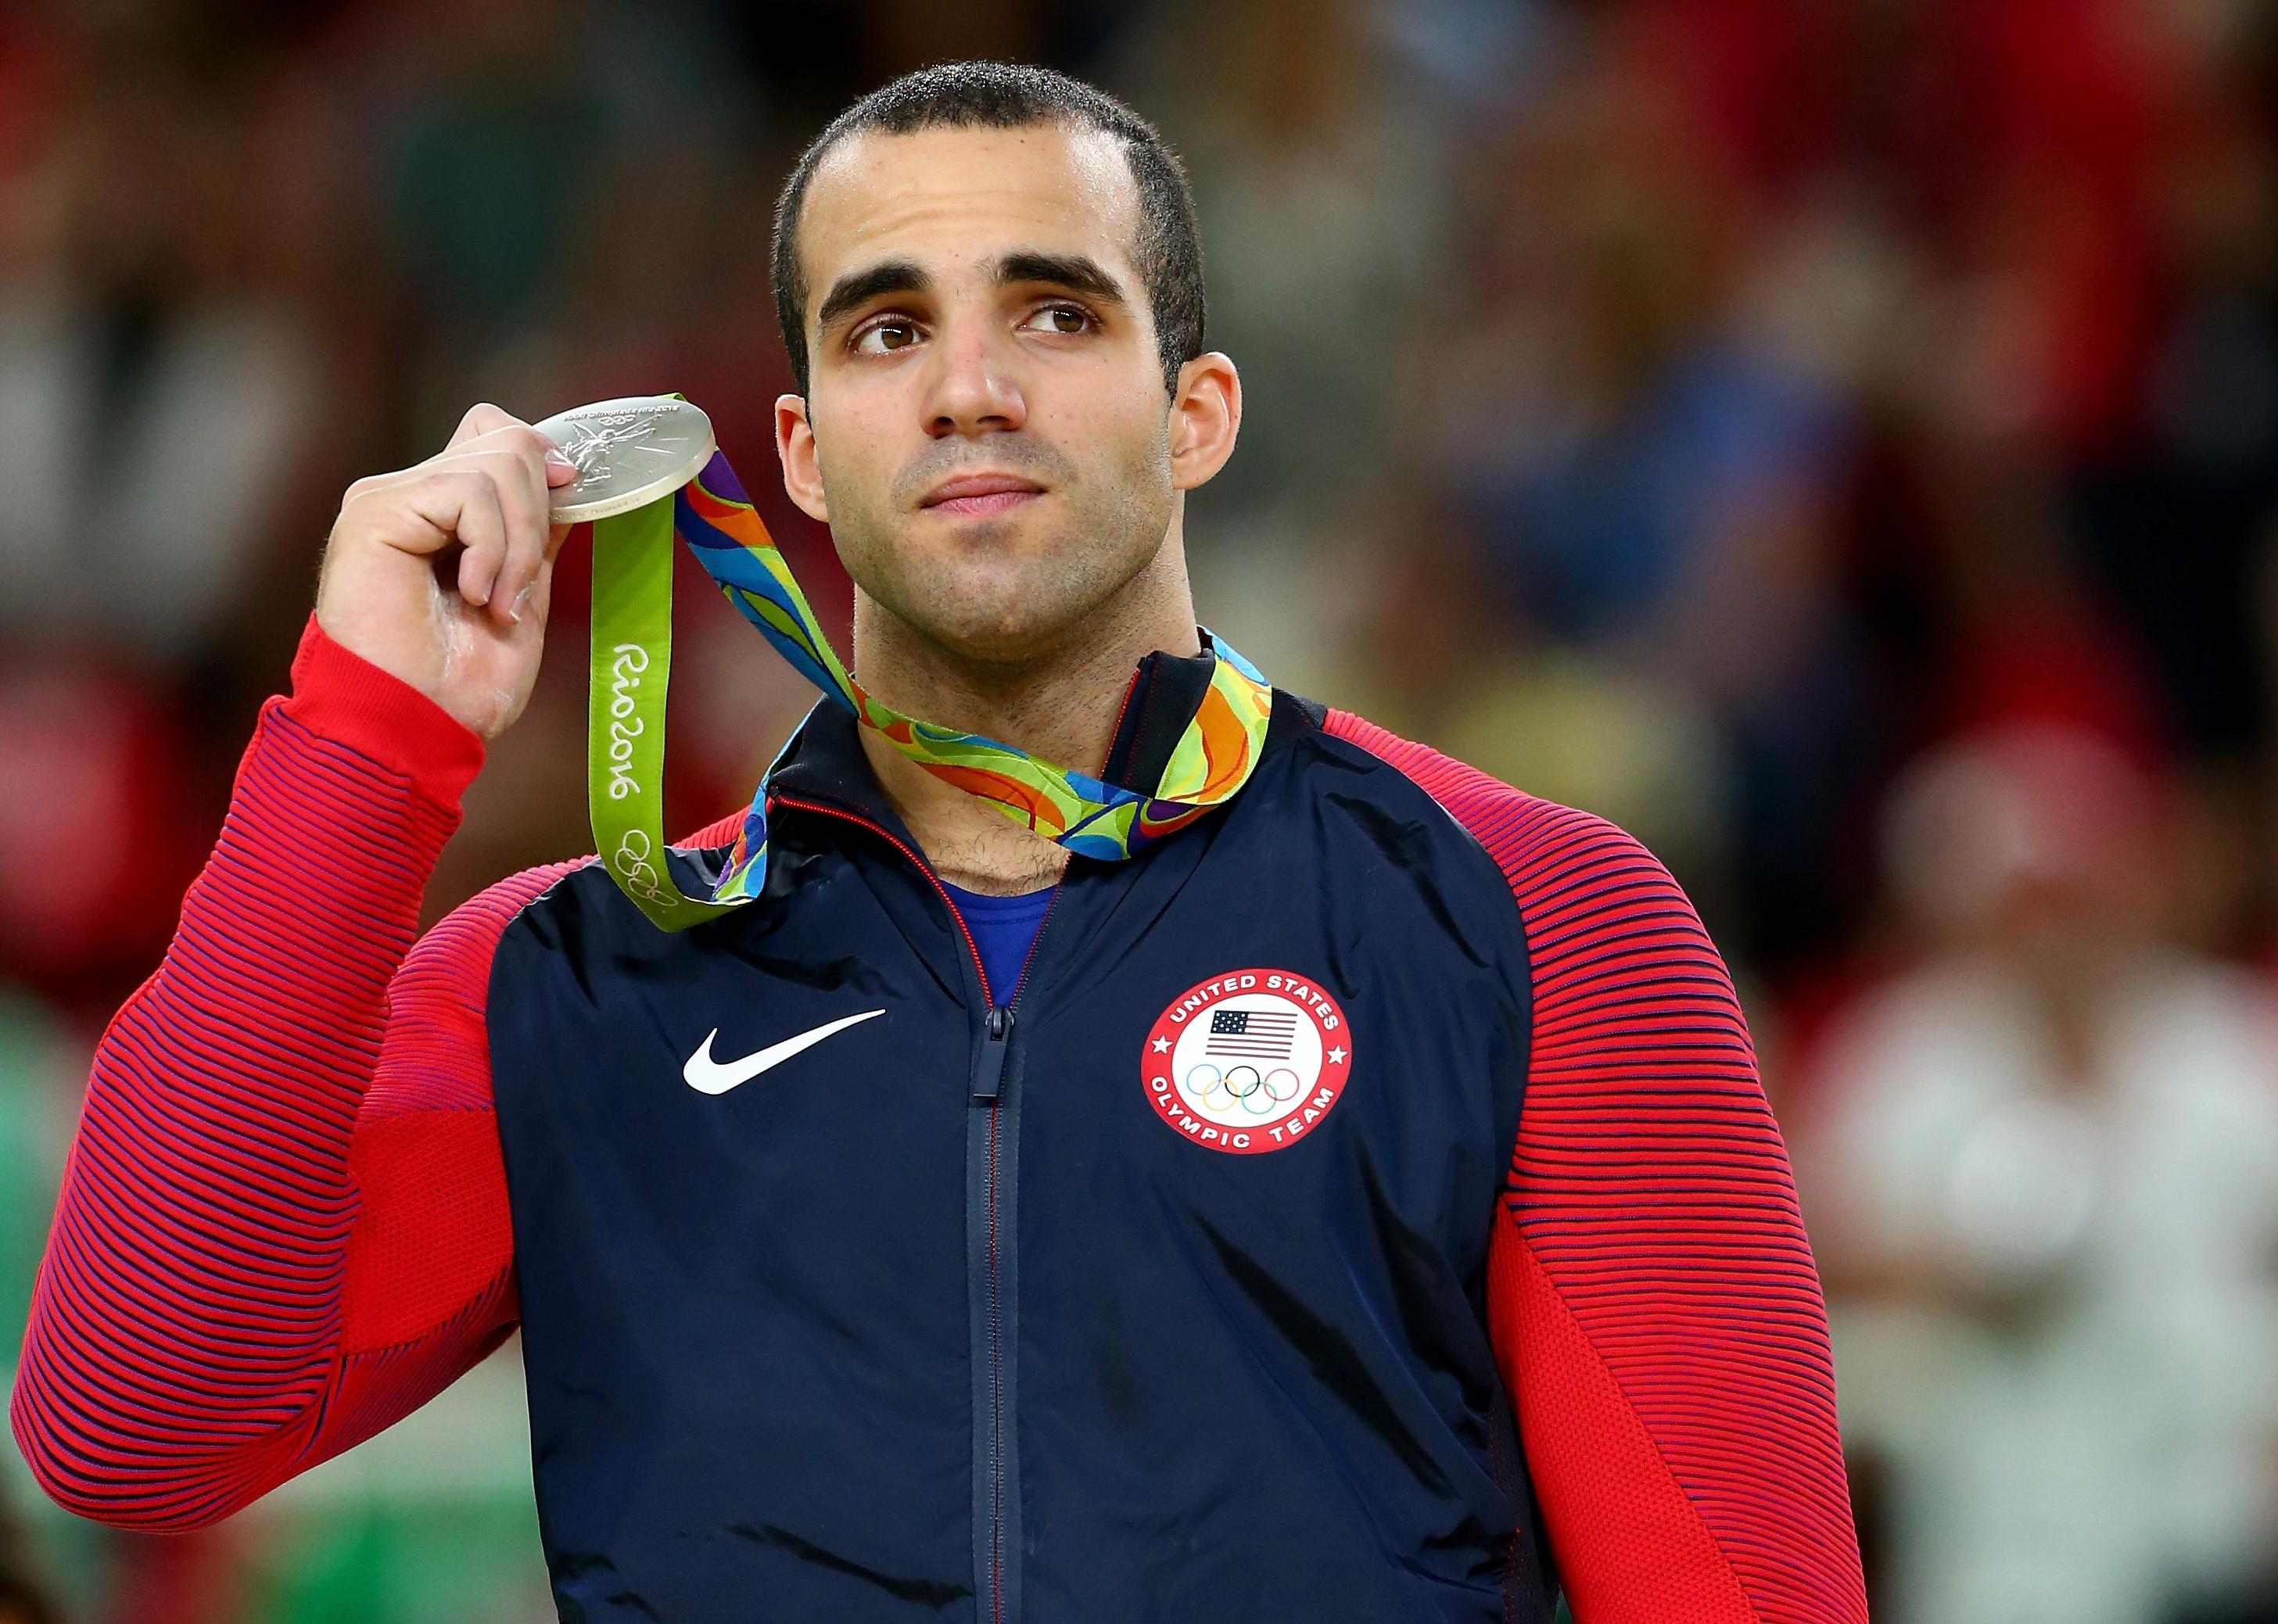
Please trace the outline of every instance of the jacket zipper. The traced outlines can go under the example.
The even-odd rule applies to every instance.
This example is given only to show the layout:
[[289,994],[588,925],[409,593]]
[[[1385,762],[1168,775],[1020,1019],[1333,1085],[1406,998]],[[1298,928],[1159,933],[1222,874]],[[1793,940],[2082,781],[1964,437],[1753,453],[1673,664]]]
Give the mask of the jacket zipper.
[[[987,1342],[990,1362],[990,1432],[988,1544],[991,1624],[1017,1623],[1021,1612],[1017,1598],[1007,1607],[1004,1556],[1008,1543],[1017,1549],[1020,1524],[1017,1494],[1006,1493],[1018,1463],[1012,1454],[1013,1406],[1005,1346],[1007,1333],[999,1231],[1013,1231],[1016,1214],[1018,1096],[1002,1093],[1006,1066],[1010,1058],[1017,1005],[1028,987],[1029,966],[1060,897],[1056,883],[1005,1005],[990,1008],[984,1028],[984,1054],[975,1086],[985,1084],[993,1091],[985,1099],[989,1129],[987,1162],[988,1282]],[[1011,1137],[1015,1153],[1000,1157],[999,1146]],[[1017,1246],[1016,1232],[1008,1235],[1009,1245]]]
[[[986,1111],[988,1125],[982,1192],[987,1220],[985,1248],[986,1294],[985,1334],[973,1351],[977,1363],[985,1352],[987,1407],[985,1440],[978,1415],[975,1449],[986,1459],[977,1472],[975,1522],[985,1522],[985,1540],[976,1529],[976,1567],[984,1569],[991,1624],[1006,1624],[1003,1563],[1008,1522],[1018,1512],[1007,1505],[1005,1441],[1010,1430],[1004,1355],[1005,1315],[999,1245],[999,1227],[1008,1227],[1017,1182],[1008,1172],[1000,1178],[1001,1146],[1008,1129],[1004,1120],[1007,1108],[1017,1113],[1017,1101],[1007,1104],[1004,1092],[1015,1025],[1016,1007],[1028,985],[1029,966],[1060,896],[1056,884],[1006,1003],[997,1004],[976,941],[945,887],[920,854],[885,827],[857,813],[814,801],[780,795],[776,801],[848,821],[878,835],[900,851],[933,885],[965,940],[986,1004],[981,1045],[974,1067],[974,1107]],[[968,1153],[968,1181],[975,1170]],[[1017,1623],[1017,1605],[1008,1614]]]

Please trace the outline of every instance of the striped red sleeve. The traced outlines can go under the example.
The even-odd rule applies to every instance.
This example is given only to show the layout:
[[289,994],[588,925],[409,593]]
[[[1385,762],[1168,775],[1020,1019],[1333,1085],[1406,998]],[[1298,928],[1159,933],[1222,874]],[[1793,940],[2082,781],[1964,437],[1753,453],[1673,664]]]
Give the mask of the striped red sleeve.
[[99,1044],[39,1280],[10,1414],[19,1444],[45,1491],[66,1508],[115,1525],[175,1531],[210,1524],[415,1408],[497,1346],[515,1325],[512,1242],[490,1087],[484,1001],[493,949],[506,923],[569,865],[526,870],[455,911],[413,946],[424,886],[485,754],[479,739],[414,689],[332,642],[310,618],[293,667],[293,695],[264,703],[217,846],[185,898],[179,928],[160,965],[116,1014]]
[[1327,729],[1403,769],[1468,828],[1502,867],[1521,911],[1530,953],[1533,1033],[1519,1131],[1488,1264],[1491,1329],[1561,1577],[1578,1624],[1865,1624],[1865,1595],[1839,1442],[1826,1315],[1783,1142],[1762,1090],[1752,1044],[1726,969],[1682,889],[1645,847],[1603,819],[1531,797],[1348,713],[1331,712]]

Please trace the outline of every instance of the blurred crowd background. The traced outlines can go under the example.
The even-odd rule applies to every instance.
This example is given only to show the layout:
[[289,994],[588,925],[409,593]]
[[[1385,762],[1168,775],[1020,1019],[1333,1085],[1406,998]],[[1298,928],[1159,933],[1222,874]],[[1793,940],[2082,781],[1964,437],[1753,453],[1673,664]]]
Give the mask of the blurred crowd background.
[[[0,8],[0,1380],[8,1375],[95,1038],[164,949],[263,697],[280,690],[345,484],[430,455],[478,399],[531,417],[605,394],[680,390],[702,404],[842,637],[848,591],[824,537],[774,492],[769,404],[788,382],[764,269],[771,199],[791,156],[846,100],[908,66],[970,55],[1052,62],[1125,95],[1188,160],[1202,209],[1214,346],[1235,356],[1248,397],[1240,454],[1188,517],[1202,614],[1279,680],[1632,828],[1686,884],[1739,979],[1830,1294],[1857,1515],[1883,1624],[2239,1624],[2278,1619],[2278,14],[2253,0],[11,0]],[[417,1417],[207,1534],[125,1536],[56,1513],[0,1440],[0,1621],[506,1624],[548,1617],[512,1345]],[[493,752],[428,900],[431,919],[507,871],[584,850],[581,545],[573,539],[539,695]],[[811,694],[689,570],[672,726],[676,831],[738,806]]]

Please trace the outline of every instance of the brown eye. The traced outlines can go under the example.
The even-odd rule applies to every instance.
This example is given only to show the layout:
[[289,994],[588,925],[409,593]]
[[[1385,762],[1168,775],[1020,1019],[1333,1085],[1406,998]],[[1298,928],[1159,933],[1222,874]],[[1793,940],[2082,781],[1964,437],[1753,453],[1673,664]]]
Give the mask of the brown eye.
[[1041,319],[1044,324],[1043,330],[1062,336],[1075,336],[1088,330],[1093,323],[1089,313],[1078,307],[1065,304],[1043,307],[1031,320]]
[[914,324],[903,320],[889,320],[865,328],[856,337],[853,347],[857,353],[875,355],[894,353],[916,342],[917,334]]

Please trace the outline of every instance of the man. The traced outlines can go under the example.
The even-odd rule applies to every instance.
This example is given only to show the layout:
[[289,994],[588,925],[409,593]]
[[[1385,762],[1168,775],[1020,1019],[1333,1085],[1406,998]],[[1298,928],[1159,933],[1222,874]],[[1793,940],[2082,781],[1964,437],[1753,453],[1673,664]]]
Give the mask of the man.
[[[1580,1621],[1862,1620],[1820,1290],[1724,967],[1666,871],[1623,833],[1278,691],[1238,794],[1125,859],[1068,854],[906,759],[838,706],[819,705],[768,778],[765,889],[728,919],[660,932],[589,858],[508,878],[411,943],[422,888],[484,749],[520,712],[539,660],[554,549],[546,492],[570,477],[526,424],[478,406],[437,459],[349,488],[294,674],[294,694],[265,704],[223,834],[164,964],[114,1020],[97,1057],[12,1408],[18,1436],[50,1494],[88,1516],[151,1529],[206,1524],[407,1413],[522,1327],[541,1529],[565,1619],[1547,1620],[1562,1586]],[[1086,86],[1030,68],[959,64],[898,80],[843,114],[800,161],[779,208],[776,279],[799,393],[777,402],[777,447],[791,497],[829,527],[857,588],[853,666],[877,700],[1135,789],[1158,782],[1220,669],[1194,624],[1182,552],[1183,499],[1231,454],[1242,405],[1233,362],[1204,348],[1200,259],[1182,172],[1150,126]],[[735,817],[683,842],[676,873],[716,875]]]

